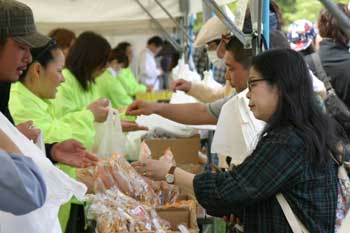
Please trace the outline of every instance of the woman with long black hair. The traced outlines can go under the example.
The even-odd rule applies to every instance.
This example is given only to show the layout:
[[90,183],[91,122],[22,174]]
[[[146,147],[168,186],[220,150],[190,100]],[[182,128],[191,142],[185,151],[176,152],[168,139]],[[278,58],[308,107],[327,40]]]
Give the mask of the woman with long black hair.
[[276,194],[283,194],[293,212],[309,232],[334,232],[337,200],[337,165],[332,159],[330,152],[335,144],[335,137],[330,119],[322,111],[318,105],[312,89],[312,82],[306,65],[302,57],[294,50],[273,50],[265,52],[253,58],[249,74],[248,89],[249,106],[255,117],[266,122],[266,126],[255,149],[247,159],[230,171],[217,174],[211,173],[203,173],[196,176],[162,161],[149,160],[134,163],[134,167],[142,174],[157,180],[164,179],[183,188],[193,190],[199,203],[210,213],[220,216],[232,214],[239,217],[244,225],[244,232],[248,233],[277,232],[292,232],[292,231],[276,198]]

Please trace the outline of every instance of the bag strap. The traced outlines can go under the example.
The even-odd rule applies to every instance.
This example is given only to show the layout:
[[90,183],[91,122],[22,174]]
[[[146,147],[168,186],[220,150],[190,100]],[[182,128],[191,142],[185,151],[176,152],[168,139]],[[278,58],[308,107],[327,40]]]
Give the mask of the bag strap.
[[312,53],[311,56],[313,63],[314,63],[317,75],[317,76],[321,81],[325,82],[330,81],[330,79],[328,75],[326,73],[324,69],[319,56],[318,53],[314,52],[316,53]]
[[283,211],[284,214],[291,228],[293,233],[309,233],[309,232],[302,223],[296,216],[291,208],[289,204],[283,195],[282,193],[276,195],[276,198]]
[[319,56],[318,53],[313,53],[312,55],[311,53],[311,58],[314,64],[316,70],[317,76],[325,85],[327,91],[332,90],[330,89],[334,89],[333,88],[330,82],[331,81],[329,76],[326,73],[324,69]]

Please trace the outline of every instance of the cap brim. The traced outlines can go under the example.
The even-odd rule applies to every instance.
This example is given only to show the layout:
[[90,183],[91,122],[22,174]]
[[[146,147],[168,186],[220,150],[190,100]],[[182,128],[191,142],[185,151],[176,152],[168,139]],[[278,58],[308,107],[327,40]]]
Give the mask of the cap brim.
[[207,44],[207,43],[217,39],[221,39],[222,35],[227,33],[228,31],[227,27],[223,24],[217,16],[214,16],[208,20],[202,27],[200,30],[194,43],[194,47],[201,47]]
[[34,32],[29,34],[21,36],[17,36],[13,37],[13,39],[20,43],[26,44],[27,45],[32,48],[37,48],[45,46],[50,40],[50,38],[44,35],[37,32]]

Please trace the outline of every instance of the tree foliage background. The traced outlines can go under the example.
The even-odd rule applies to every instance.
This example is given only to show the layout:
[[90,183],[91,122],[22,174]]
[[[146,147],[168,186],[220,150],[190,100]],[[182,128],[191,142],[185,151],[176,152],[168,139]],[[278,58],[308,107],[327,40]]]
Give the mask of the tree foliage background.
[[[320,1],[316,0],[275,0],[282,9],[284,20],[285,18],[285,27],[286,27],[291,23],[296,20],[301,19],[307,19],[313,22],[316,22],[320,11],[323,7],[322,3]],[[339,3],[348,3],[348,0],[333,0],[334,2]]]
[[[320,11],[323,7],[322,3],[318,0],[275,0],[281,8],[283,13],[283,17],[285,21],[284,29],[286,30],[289,24],[296,20],[301,19],[307,19],[315,23],[317,20]],[[201,13],[197,15],[196,22],[193,29],[197,32],[200,28],[203,22],[202,21],[203,18]],[[331,0],[334,2],[338,3],[342,3],[349,4],[350,0]],[[232,3],[228,6],[234,11],[235,7],[235,3]]]

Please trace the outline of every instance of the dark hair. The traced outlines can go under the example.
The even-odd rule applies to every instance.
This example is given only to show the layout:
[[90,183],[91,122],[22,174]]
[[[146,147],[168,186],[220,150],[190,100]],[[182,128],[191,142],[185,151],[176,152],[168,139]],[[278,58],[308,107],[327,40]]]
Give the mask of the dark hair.
[[[270,20],[270,30],[271,32],[275,30],[281,30],[284,23],[283,15],[281,10],[277,3],[274,1],[270,1],[270,5],[269,8],[270,12],[269,16]],[[247,34],[252,33],[253,30],[252,25],[250,8],[248,7],[247,6],[245,17],[242,31]]]
[[112,50],[109,57],[109,61],[116,60],[117,60],[118,63],[124,64],[125,67],[128,67],[129,65],[129,61],[127,55],[120,49],[115,48],[115,49]]
[[330,159],[329,150],[333,150],[334,140],[334,131],[330,119],[321,109],[318,104],[312,88],[312,81],[306,64],[302,56],[296,51],[289,49],[272,49],[258,55],[252,59],[252,65],[256,71],[260,73],[265,80],[271,85],[277,87],[279,92],[279,102],[276,110],[267,124],[262,135],[274,129],[291,126],[296,128],[297,134],[301,136],[307,148],[308,159],[315,168],[319,168],[327,164]]
[[[346,34],[342,31],[337,22],[337,19],[326,9],[322,9],[319,16],[318,21],[318,27],[320,36],[323,37],[331,38],[343,43],[346,44],[349,39]],[[346,16],[350,17],[350,13],[348,8],[346,4],[338,3],[337,5]]]
[[270,48],[275,49],[285,49],[290,48],[290,44],[288,41],[287,37],[283,31],[277,30],[272,30],[274,31],[270,31]]
[[124,53],[126,54],[127,52],[127,48],[131,46],[132,45],[128,42],[121,42],[113,49],[117,49],[120,50]]
[[221,39],[216,39],[212,40],[208,42],[207,43],[207,44],[214,43],[217,45],[219,45],[221,41]]
[[158,36],[153,36],[155,37],[151,37],[147,42],[147,45],[154,44],[157,48],[163,46],[163,42],[164,43],[162,39],[163,38],[161,38]]
[[6,36],[2,34],[0,34],[0,52],[1,52],[7,41],[9,37],[9,36],[6,35]]
[[54,58],[52,52],[57,49],[59,48],[56,42],[52,38],[46,45],[39,48],[32,48],[31,51],[32,57],[32,61],[31,63],[27,65],[27,67],[20,76],[19,79],[19,81],[23,82],[31,65],[36,62],[41,63],[39,64],[45,68],[46,68],[49,63],[54,60]]
[[314,44],[315,43],[312,43],[305,49],[298,52],[303,56],[306,56],[311,54],[315,52],[316,52],[316,50]]
[[83,89],[87,91],[90,85],[94,80],[92,76],[93,73],[96,69],[104,67],[106,65],[111,48],[107,40],[101,36],[91,31],[87,31],[82,33],[78,38],[70,50],[66,62],[66,66],[73,74]]
[[74,32],[64,28],[58,28],[49,32],[48,36],[56,40],[57,43],[60,48],[63,49],[67,48],[71,46],[72,41],[76,39],[76,36]]
[[232,37],[228,43],[226,45],[226,49],[227,51],[232,53],[234,58],[238,63],[242,64],[245,69],[249,69],[251,63],[251,59],[253,55],[253,50],[251,49],[245,49],[242,44],[236,37]]
[[[283,14],[281,9],[278,4],[274,1],[270,1],[270,29],[271,31],[276,30],[282,30],[282,28],[284,24]],[[275,20],[276,22],[273,21]]]

